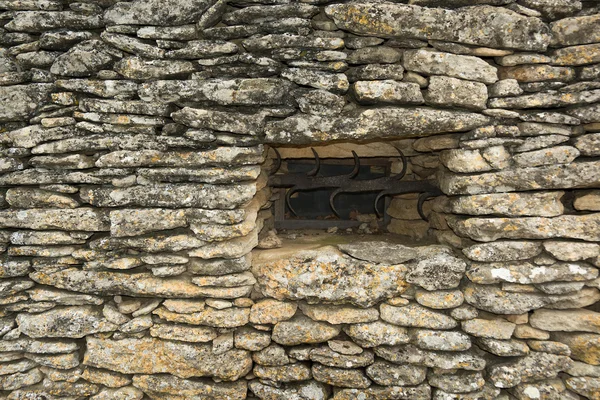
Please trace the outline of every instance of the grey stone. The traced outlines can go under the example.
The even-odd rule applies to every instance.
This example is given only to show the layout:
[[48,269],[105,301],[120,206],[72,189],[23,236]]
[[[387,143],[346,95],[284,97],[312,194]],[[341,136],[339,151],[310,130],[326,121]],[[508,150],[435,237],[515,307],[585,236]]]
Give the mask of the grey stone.
[[595,134],[582,135],[575,139],[575,146],[582,155],[587,156],[596,156],[600,155],[600,133],[593,133]]
[[408,327],[414,327],[434,329],[451,329],[457,326],[457,322],[452,318],[440,312],[430,310],[417,304],[411,304],[401,307],[396,307],[385,304],[380,305],[381,319],[385,321],[396,325]]
[[523,356],[529,354],[529,348],[525,342],[513,339],[507,340],[501,340],[490,338],[479,338],[476,342],[478,347],[484,350],[500,357],[510,357]]
[[282,72],[281,76],[288,79],[297,84],[301,85],[310,86],[317,89],[327,90],[339,94],[345,94],[349,88],[349,83],[345,74],[337,74],[326,72],[295,68],[291,68],[286,71]]
[[106,31],[101,34],[102,40],[123,51],[137,55],[141,57],[154,58],[162,59],[165,55],[165,51],[140,39],[121,34],[106,32]]
[[553,377],[559,372],[566,369],[572,361],[567,357],[538,352],[531,352],[530,354],[514,361],[495,365],[489,368],[489,378],[496,387],[505,388],[513,387],[523,382],[528,382]]
[[462,259],[455,257],[449,249],[444,247],[434,249],[430,254],[409,266],[409,270],[406,276],[406,281],[410,283],[415,284],[427,290],[453,289],[459,285],[460,281],[463,276],[466,269],[466,264]]
[[17,316],[17,322],[21,331],[28,336],[34,338],[57,337],[80,338],[98,332],[109,332],[117,329],[115,325],[104,320],[100,311],[90,306],[82,306],[80,307],[68,307],[59,309],[55,309],[39,314],[28,314],[22,313]]
[[127,78],[139,80],[160,79],[184,76],[196,71],[191,62],[186,61],[168,60],[152,60],[148,61],[138,57],[129,57],[123,58],[116,63],[114,68],[118,73]]
[[513,109],[548,108],[562,107],[566,106],[588,104],[594,103],[600,100],[600,90],[587,90],[579,92],[562,92],[552,91],[536,93],[513,97],[495,98],[489,100],[488,105],[491,108]]
[[345,333],[352,338],[352,340],[361,346],[369,348],[385,345],[392,346],[400,344],[408,343],[410,339],[407,332],[406,328],[401,327],[381,321],[377,321],[370,323],[365,323],[349,325],[343,328]]
[[7,30],[21,32],[42,32],[50,30],[64,28],[85,30],[102,28],[103,24],[101,15],[95,14],[87,15],[71,11],[22,11],[16,13],[10,22],[4,26]]
[[[581,304],[594,304],[600,296],[594,291],[582,291],[576,294],[558,295],[548,295],[537,293],[517,293],[505,291],[494,285],[479,285],[470,283],[464,288],[465,301],[479,309],[497,314],[522,314],[537,309],[545,307],[553,307],[565,305],[568,309],[572,304],[568,304],[572,301]],[[582,306],[578,305],[575,308]]]
[[[191,207],[232,209],[250,200],[255,193],[255,184],[242,184],[231,186],[226,186],[195,184],[155,184],[146,186],[135,186],[128,188],[91,188],[80,191],[81,199],[98,207],[110,207],[136,205],[147,207]],[[232,201],[233,196],[236,200]]]
[[449,207],[452,212],[458,214],[481,215],[488,215],[493,214],[511,217],[522,216],[544,216],[549,217],[561,215],[565,209],[560,200],[565,192],[523,192],[521,193],[510,193],[484,194],[469,196],[459,196],[451,198],[449,203]]
[[533,167],[526,167],[517,169],[485,173],[477,175],[457,175],[448,173],[442,176],[440,185],[445,194],[467,194],[496,193],[543,189],[563,189],[577,187],[592,187],[598,184],[593,177],[598,176],[599,164],[593,161],[581,161],[565,165]]
[[308,381],[299,383],[287,384],[277,387],[266,385],[257,380],[252,380],[249,385],[250,388],[255,395],[267,399],[276,399],[303,400],[307,399],[305,392],[309,395],[311,400],[325,400],[329,398],[330,392],[329,386],[319,382],[313,381]]
[[505,340],[510,339],[515,329],[515,324],[501,319],[489,319],[491,320],[477,318],[472,320],[464,321],[461,324],[462,330],[470,335],[478,337]]
[[325,342],[335,337],[340,333],[341,329],[325,322],[319,322],[311,320],[310,318],[299,315],[288,321],[278,322],[273,329],[272,338],[275,342],[286,346],[303,344],[318,343]]
[[423,98],[419,86],[413,83],[407,83],[390,80],[383,80],[379,81],[358,81],[353,84],[354,94],[359,102],[365,104],[376,103],[399,104],[423,104]]
[[350,82],[365,80],[394,80],[398,81],[403,79],[404,75],[404,68],[399,64],[370,64],[354,67],[349,69],[345,72]]
[[375,354],[386,360],[396,364],[415,364],[425,366],[432,368],[449,369],[459,369],[480,371],[484,369],[486,364],[486,360],[471,350],[463,352],[456,352],[434,351],[422,350],[415,346],[411,345],[401,345],[403,346],[386,347],[384,346],[375,348]]
[[471,348],[471,341],[468,335],[461,332],[453,331],[443,331],[418,329],[411,332],[412,342],[421,349],[428,350],[455,351],[464,351]]
[[594,279],[598,276],[597,270],[591,266],[579,263],[557,263],[546,266],[538,266],[528,262],[495,262],[490,264],[478,263],[473,263],[466,273],[471,281],[481,284],[488,284],[502,282],[508,282],[524,284],[539,283],[543,283],[555,281],[584,281]]
[[471,82],[449,77],[439,76],[432,76],[429,80],[429,85],[425,97],[426,101],[431,104],[448,107],[456,107],[477,110],[481,110],[485,109],[488,98],[488,92],[485,84],[478,82]]
[[318,347],[310,350],[309,356],[312,361],[317,362],[323,365],[340,368],[353,368],[364,367],[373,363],[374,359],[373,351],[366,350],[357,355],[346,355],[338,353],[332,350],[327,345],[322,347]]
[[475,261],[492,262],[502,261],[523,260],[531,258],[540,254],[542,250],[541,246],[538,242],[524,241],[499,241],[494,243],[477,244],[463,249],[462,252],[470,259]]
[[368,388],[372,383],[362,370],[345,369],[341,368],[336,368],[325,366],[315,363],[312,367],[312,374],[315,380],[338,387],[361,388]]
[[[505,218],[476,218],[464,219],[448,218],[447,222],[456,234],[468,237],[478,241],[488,242],[503,238],[510,239],[544,239],[557,238],[580,239],[586,241],[598,241],[600,237],[600,231],[596,228],[597,222],[600,218],[600,214],[590,214],[579,216],[564,215],[554,218],[537,217]],[[511,230],[506,230],[507,226],[511,226]]]
[[8,86],[0,86],[0,102],[5,105],[0,112],[0,122],[13,121],[30,118],[35,112],[48,95],[52,87],[52,84],[40,83],[31,83],[33,84]]
[[117,52],[99,40],[91,40],[89,41],[81,42],[70,49],[65,53],[56,58],[50,70],[53,74],[65,76],[78,77],[91,76],[103,69],[109,68],[112,64],[115,57],[118,56]]
[[461,372],[450,374],[440,374],[432,373],[428,374],[428,381],[431,386],[438,388],[446,392],[453,393],[468,393],[477,391],[483,388],[485,384],[482,373],[477,371],[459,371]]
[[[468,9],[450,10],[439,8],[429,8],[399,4],[369,3],[359,5],[337,4],[326,7],[325,11],[338,27],[360,35],[393,38],[397,37],[441,40],[497,48],[513,48],[523,50],[545,50],[550,41],[550,31],[539,19],[526,17],[505,9],[488,6],[473,7]],[[485,34],[471,34],[485,31]]]
[[362,140],[377,138],[402,138],[442,133],[466,131],[485,124],[488,118],[480,114],[449,110],[439,110],[424,108],[385,108],[361,109],[354,111],[351,115],[343,113],[337,118],[326,118],[318,116],[293,116],[280,121],[268,122],[265,127],[266,141],[272,143],[304,144],[318,141],[341,140],[347,139]]
[[496,68],[490,65],[481,59],[473,56],[464,56],[447,53],[419,49],[417,50],[409,50],[404,53],[403,64],[406,70],[413,71],[430,75],[446,75],[450,77],[481,82],[491,84],[498,80],[497,72]]
[[223,111],[204,109],[195,109],[186,107],[172,114],[173,120],[193,128],[213,129],[214,130],[235,133],[245,135],[256,135],[263,130],[264,123],[266,114],[262,113],[248,114],[244,113]]
[[318,250],[308,250],[299,252],[288,258],[262,261],[255,260],[253,272],[257,279],[261,290],[264,294],[279,300],[289,299],[294,300],[305,299],[310,302],[348,303],[363,307],[369,307],[382,300],[402,293],[408,285],[403,279],[407,268],[401,264],[386,266],[360,261],[343,254],[333,247],[323,247]]
[[374,385],[366,389],[342,389],[336,392],[336,400],[352,400],[362,398],[376,400],[398,399],[407,400],[426,400],[431,398],[431,389],[429,385],[424,384],[417,386],[406,387],[398,386],[376,386]]
[[346,60],[350,64],[393,64],[398,62],[402,57],[402,53],[392,47],[382,46],[373,46],[371,47],[366,47],[352,51]]
[[379,241],[369,241],[367,242],[358,242],[345,244],[341,244],[337,246],[341,251],[355,258],[376,263],[393,265],[403,263],[417,258],[418,252],[411,248],[403,245]]
[[161,26],[165,25],[170,26],[182,25],[195,22],[212,3],[210,0],[192,0],[184,2],[170,0],[166,3],[156,0],[144,1],[146,0],[137,0],[130,2],[119,2],[105,12],[104,18],[107,25],[154,25]]

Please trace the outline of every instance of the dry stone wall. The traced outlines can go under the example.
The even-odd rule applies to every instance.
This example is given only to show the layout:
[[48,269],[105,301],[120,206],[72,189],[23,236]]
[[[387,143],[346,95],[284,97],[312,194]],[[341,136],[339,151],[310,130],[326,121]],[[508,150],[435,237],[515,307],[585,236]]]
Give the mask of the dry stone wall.
[[[375,400],[600,399],[600,42],[600,4],[595,0],[429,0],[353,2],[270,0],[136,0],[132,1],[0,0],[0,399],[152,399]],[[383,142],[401,148],[411,159],[410,178],[436,179],[444,193],[428,205],[429,225],[414,225],[414,197],[392,199],[390,232],[428,231],[440,244],[412,246],[367,239],[295,252],[254,251],[271,226],[271,190],[268,186],[268,146],[323,146],[344,141],[345,149]]]

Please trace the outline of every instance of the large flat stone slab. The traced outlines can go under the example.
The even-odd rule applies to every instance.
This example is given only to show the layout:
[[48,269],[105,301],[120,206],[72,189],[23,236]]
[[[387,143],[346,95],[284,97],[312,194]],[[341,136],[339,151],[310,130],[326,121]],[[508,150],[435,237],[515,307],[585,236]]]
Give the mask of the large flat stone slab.
[[336,117],[325,117],[317,115],[295,115],[280,121],[267,122],[265,126],[266,142],[270,143],[291,144],[306,144],[314,142],[319,142],[339,140],[360,140],[422,136],[442,133],[467,131],[486,124],[490,119],[482,114],[450,110],[442,110],[427,108],[402,108],[386,107],[384,108],[361,109]]
[[274,254],[265,259],[254,261],[254,267],[253,271],[261,290],[265,295],[281,300],[299,300],[304,299],[310,302],[339,303],[349,303],[364,307],[371,306],[385,299],[399,295],[407,289],[408,285],[404,278],[408,268],[404,264],[389,265],[379,264],[357,260],[342,253],[332,246],[326,246],[315,250],[308,250],[300,251],[290,256],[281,256]]
[[411,38],[427,40],[433,39],[496,48],[510,48],[515,49],[545,51],[551,39],[549,28],[540,19],[527,17],[499,7],[481,6],[453,10],[415,6],[391,3],[349,3],[329,5],[325,10],[326,14],[333,19],[338,27],[359,35],[392,38]]
[[250,372],[252,364],[250,353],[244,350],[235,349],[219,354],[213,353],[212,344],[196,344],[150,338],[135,339],[131,338],[119,340],[103,339],[92,337],[87,337],[87,348],[83,363],[86,365],[98,368],[102,368],[127,374],[148,374],[169,373],[180,378],[199,377],[214,377],[228,381],[236,380]]

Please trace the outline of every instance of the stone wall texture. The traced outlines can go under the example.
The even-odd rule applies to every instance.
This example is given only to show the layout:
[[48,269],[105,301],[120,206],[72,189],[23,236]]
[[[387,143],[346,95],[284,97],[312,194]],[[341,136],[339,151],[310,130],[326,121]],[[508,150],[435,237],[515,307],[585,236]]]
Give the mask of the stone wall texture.
[[[320,0],[73,0],[0,0],[0,399],[104,399],[422,400],[551,400],[600,399],[600,12],[599,0],[429,0],[332,2]],[[254,249],[272,237],[272,192],[268,185],[269,146],[319,146],[330,150],[389,156],[389,146],[400,148],[411,160],[408,179],[436,179],[445,195],[428,202],[429,224],[418,220],[414,195],[392,199],[390,232],[434,237],[437,245],[410,245],[368,240],[276,254]]]

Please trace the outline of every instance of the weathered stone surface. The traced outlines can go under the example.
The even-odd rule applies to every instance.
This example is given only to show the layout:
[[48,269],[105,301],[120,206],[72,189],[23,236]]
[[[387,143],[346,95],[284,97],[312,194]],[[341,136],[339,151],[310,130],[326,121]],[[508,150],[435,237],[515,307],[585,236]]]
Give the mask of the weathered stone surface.
[[279,300],[289,299],[294,300],[305,299],[310,302],[349,303],[364,307],[370,306],[385,298],[400,294],[408,287],[404,277],[407,269],[404,265],[400,264],[390,266],[359,261],[343,254],[333,247],[324,247],[316,251],[310,250],[299,252],[290,257],[266,260],[255,260],[253,271],[264,294]]
[[216,383],[209,379],[191,380],[182,379],[175,376],[167,375],[135,375],[133,378],[133,385],[140,389],[152,399],[179,400],[199,398],[210,400],[224,399],[239,400],[246,398],[247,389],[245,382],[239,381],[228,383]]
[[440,155],[440,160],[447,168],[453,172],[461,173],[480,172],[490,171],[494,169],[483,156],[479,150],[452,149],[443,151]]
[[551,217],[560,215],[564,212],[564,207],[560,200],[565,192],[535,192],[525,193],[509,193],[483,194],[468,196],[456,196],[451,198],[449,202],[449,207],[452,213],[458,214],[479,215],[487,215],[492,214],[510,217],[523,216],[532,216]]
[[269,399],[278,399],[303,400],[307,398],[305,394],[309,395],[311,399],[318,400],[325,400],[329,398],[330,392],[329,386],[319,382],[313,381],[309,381],[300,383],[286,384],[279,387],[270,386],[262,383],[254,379],[249,385],[250,389],[260,398]]
[[307,317],[298,315],[292,319],[287,321],[278,322],[273,329],[272,339],[277,343],[288,346],[293,345],[317,343],[324,342],[335,337],[340,333],[341,329],[325,322],[320,322],[314,321]]
[[422,350],[413,345],[402,345],[404,346],[384,347],[379,347],[375,348],[376,355],[396,364],[414,364],[421,365],[433,368],[450,369],[481,370],[485,368],[485,360],[472,351],[458,352],[451,352]]
[[245,308],[229,308],[220,310],[209,307],[197,312],[181,314],[169,311],[161,307],[152,312],[165,320],[172,322],[182,323],[194,325],[202,325],[220,328],[233,328],[245,325],[249,320],[249,309]]
[[491,366],[489,370],[489,378],[496,387],[505,388],[513,387],[522,382],[528,382],[553,377],[559,372],[568,368],[571,362],[569,358],[565,356],[559,356],[545,353],[535,352],[531,352],[529,355],[511,362]]
[[424,384],[424,385],[410,387],[394,386],[375,386],[365,389],[343,389],[335,393],[334,400],[352,400],[362,398],[372,400],[383,400],[387,399],[402,400],[414,399],[415,400],[425,400],[431,398],[431,390],[430,386]]
[[360,103],[368,104],[377,103],[406,104],[423,104],[423,98],[419,86],[413,83],[398,82],[393,80],[371,81],[361,81],[354,82],[353,87],[354,93]]
[[497,262],[489,264],[477,263],[473,263],[466,273],[471,281],[480,284],[489,284],[501,282],[509,282],[522,284],[543,283],[557,281],[584,281],[594,279],[598,276],[598,271],[593,267],[589,265],[577,263],[557,263],[545,266],[536,265],[529,262]]
[[70,307],[55,309],[39,314],[30,314],[22,313],[17,316],[17,322],[21,331],[28,336],[34,338],[57,337],[80,338],[98,332],[109,332],[117,329],[114,324],[107,322],[102,316],[101,311],[90,306],[82,306],[80,307]]
[[109,231],[108,216],[105,211],[88,208],[78,208],[76,209],[33,209],[17,211],[4,211],[0,212],[0,226],[4,227],[34,229],[57,229],[69,231]]
[[309,357],[311,360],[327,366],[342,368],[352,368],[363,367],[372,364],[374,360],[374,356],[372,351],[366,350],[356,355],[345,355],[334,351],[328,346],[313,348],[309,353]]
[[[480,285],[469,283],[464,290],[465,301],[479,309],[497,314],[522,314],[530,311],[536,309],[564,304],[569,308],[569,302],[573,300],[577,301],[579,295],[582,299],[581,303],[589,305],[594,303],[600,298],[600,294],[594,291],[588,291],[584,293],[561,295],[547,295],[536,293],[521,293],[504,291],[497,286],[493,285]],[[578,305],[575,308],[582,306]]]
[[367,242],[358,242],[345,244],[341,244],[337,246],[341,251],[357,259],[376,263],[393,265],[403,263],[417,258],[418,252],[414,249],[403,245],[379,241],[369,241]]
[[256,135],[261,132],[264,124],[265,117],[265,113],[259,113],[251,114],[204,109],[196,109],[185,107],[171,115],[174,121],[195,128],[209,129],[245,135]]
[[300,308],[303,313],[310,318],[316,321],[325,321],[333,325],[346,324],[352,324],[373,322],[379,319],[379,311],[374,308],[368,308],[366,309],[347,306],[323,305],[313,305],[300,303]]
[[297,304],[289,302],[284,302],[271,299],[265,299],[260,301],[259,301],[252,306],[250,313],[250,322],[257,324],[275,324],[281,321],[288,320],[293,317],[297,309]]
[[74,77],[79,77],[90,76],[105,68],[110,67],[114,59],[119,54],[99,40],[91,40],[89,41],[81,42],[70,49],[65,53],[57,57],[50,70],[53,74],[58,75]]
[[596,43],[562,48],[555,51],[553,55],[553,63],[557,65],[574,66],[596,63],[600,62],[600,44]]
[[403,64],[406,70],[414,71],[428,75],[446,75],[450,77],[458,78],[491,84],[498,80],[496,68],[476,57],[455,55],[450,53],[437,52],[419,49],[420,50],[409,50],[404,53],[404,59]]
[[64,28],[85,30],[101,28],[103,25],[101,15],[95,14],[87,15],[70,11],[22,11],[15,14],[13,20],[4,26],[11,31],[30,32],[43,32],[49,30]]
[[428,104],[446,107],[454,107],[465,108],[475,110],[485,110],[488,97],[488,90],[484,83],[476,82],[471,82],[449,77],[441,76],[432,76],[429,80],[429,84],[425,99]]
[[566,311],[556,310],[547,310],[541,309],[534,312],[530,317],[530,324],[535,328],[550,331],[561,331],[572,332],[576,331],[585,332],[600,333],[600,313],[587,310],[570,310]]
[[155,60],[147,61],[139,57],[122,58],[114,67],[117,72],[123,76],[130,79],[144,80],[149,79],[157,79],[184,76],[189,74],[195,71],[193,64],[187,61],[165,60]]
[[505,340],[510,339],[515,329],[515,324],[504,320],[498,319],[494,320],[476,319],[461,322],[462,330],[470,335],[478,337]]
[[514,79],[519,82],[523,82],[558,81],[568,82],[575,79],[575,73],[574,69],[566,67],[558,67],[547,65],[520,65],[516,66],[500,68],[499,73],[500,79]]
[[410,339],[405,328],[401,327],[381,321],[375,321],[377,322],[367,323],[355,324],[344,327],[344,332],[349,336],[357,343],[361,346],[369,348],[385,345],[392,346],[400,344],[408,343]]
[[488,242],[503,238],[510,239],[541,239],[560,238],[579,239],[587,241],[600,241],[600,231],[597,226],[600,219],[600,214],[590,214],[580,216],[565,215],[554,218],[534,217],[510,218],[492,218],[448,219],[448,223],[457,235],[466,236],[478,241]]
[[449,110],[439,110],[423,108],[375,108],[373,109],[359,109],[350,115],[342,113],[338,118],[325,118],[318,116],[289,117],[281,121],[268,122],[265,127],[266,141],[271,143],[306,144],[306,143],[347,139],[362,140],[377,138],[397,138],[442,133],[466,131],[485,124],[489,119],[480,114]]
[[132,81],[124,80],[104,80],[82,79],[70,79],[66,80],[58,80],[54,83],[60,88],[73,91],[87,93],[106,98],[109,98],[118,95],[130,97],[137,93],[138,85]]
[[91,188],[80,191],[82,199],[97,207],[112,207],[134,205],[149,207],[191,207],[232,209],[250,200],[257,190],[255,184],[241,184],[229,186],[194,184],[156,184],[143,186],[133,186],[129,188]]
[[236,380],[250,371],[252,363],[249,353],[242,350],[232,350],[219,355],[213,354],[211,345],[192,344],[149,338],[116,340],[87,337],[87,349],[83,363],[92,367],[105,368],[127,374],[144,374],[169,373],[180,378],[199,377],[216,377],[227,381]]
[[312,376],[310,366],[304,363],[294,363],[282,366],[264,366],[258,365],[254,367],[253,372],[256,376],[262,379],[277,382],[291,382],[309,380]]
[[551,91],[525,95],[514,97],[498,98],[490,99],[487,105],[491,108],[516,109],[543,108],[550,108],[573,105],[596,103],[600,98],[600,90],[589,90],[578,92],[561,92]]
[[523,356],[529,354],[529,348],[525,342],[512,339],[510,340],[501,340],[490,338],[479,338],[476,342],[478,347],[497,356],[504,357],[510,357]]
[[194,0],[187,2],[170,1],[166,4],[155,0],[149,1],[136,0],[132,2],[120,2],[116,4],[105,13],[104,18],[106,23],[110,25],[128,24],[137,25],[182,25],[188,23],[193,23],[212,3],[206,0]]
[[428,383],[432,386],[451,393],[467,393],[477,391],[483,388],[485,384],[482,373],[477,371],[459,371],[458,373],[448,374],[442,374],[430,373],[428,376]]
[[[505,9],[486,6],[457,10],[436,9],[398,4],[386,4],[371,3],[359,5],[339,4],[326,7],[327,15],[332,18],[338,27],[356,34],[391,38],[396,37],[409,37],[426,40],[433,39],[498,48],[512,48],[524,50],[545,50],[550,41],[549,29],[538,19],[525,17]],[[479,35],[470,32],[486,32]]]
[[343,94],[349,89],[349,84],[346,75],[342,74],[336,74],[320,71],[313,71],[304,69],[292,68],[282,73],[282,77],[288,79],[296,84],[310,86],[318,89],[322,89],[330,91],[334,93]]
[[192,326],[181,324],[158,324],[160,325],[155,325],[150,328],[150,336],[163,339],[197,343],[209,342],[217,337],[217,333],[213,328],[201,326]]
[[409,264],[409,270],[406,276],[406,281],[410,283],[415,284],[427,290],[453,289],[458,286],[463,275],[466,269],[466,263],[461,259],[455,256],[449,248],[442,246],[437,246],[427,250],[417,262]]
[[42,102],[48,95],[52,87],[50,84],[39,83],[35,84],[8,86],[0,86],[0,102],[5,105],[0,111],[0,122],[13,121],[30,118]]
[[380,305],[381,319],[385,321],[396,325],[408,327],[414,327],[434,329],[451,329],[457,326],[457,322],[452,318],[442,313],[430,310],[417,304],[411,304],[401,307],[396,307],[385,304]]
[[450,174],[445,174],[441,180],[441,189],[448,194],[472,194],[491,193],[544,189],[557,189],[579,187],[592,187],[597,184],[594,179],[600,166],[592,160],[585,162],[576,162],[563,166],[528,167],[504,171],[486,173],[478,175],[465,176]]
[[[179,81],[157,81],[145,83],[140,88],[140,98],[146,101],[184,101],[188,100],[199,101],[203,100],[225,105],[268,105],[283,104],[291,89],[291,85],[285,80],[273,78],[257,78],[253,79],[242,79],[228,80],[216,79],[199,81],[195,80]],[[183,63],[180,61],[169,61],[175,63]]]
[[412,332],[411,335],[413,343],[422,349],[427,350],[456,351],[463,351],[471,348],[471,341],[468,335],[461,332],[451,331],[441,331],[433,330],[417,329]]
[[502,261],[523,260],[537,256],[541,253],[542,247],[539,243],[530,241],[500,241],[492,243],[478,244],[463,249],[462,252],[470,259],[475,261],[492,262]]
[[70,196],[44,190],[31,188],[11,188],[6,193],[6,201],[12,206],[16,208],[76,208],[79,204],[75,199]]
[[415,300],[420,304],[426,307],[436,309],[448,309],[460,306],[464,300],[464,296],[460,290],[433,291],[417,290],[415,294]]
[[94,294],[113,295],[146,296],[157,296],[169,298],[189,298],[210,296],[211,293],[183,278],[159,278],[149,273],[144,272],[131,274],[118,272],[66,269],[55,272],[35,272],[30,275],[36,282],[64,289]]

